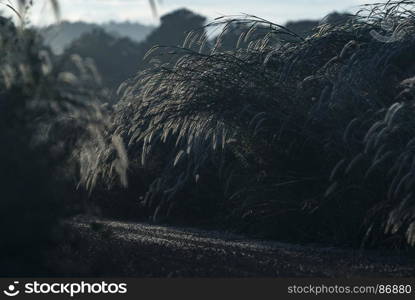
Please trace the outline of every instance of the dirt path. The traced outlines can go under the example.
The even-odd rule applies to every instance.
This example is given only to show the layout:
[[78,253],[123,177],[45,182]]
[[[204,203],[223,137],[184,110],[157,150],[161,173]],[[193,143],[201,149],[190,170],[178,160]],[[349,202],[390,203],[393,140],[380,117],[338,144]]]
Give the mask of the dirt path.
[[89,245],[78,250],[79,257],[89,269],[83,272],[88,275],[171,277],[283,277],[310,277],[389,276],[415,276],[415,260],[403,257],[381,255],[374,252],[362,252],[332,248],[320,248],[297,246],[283,243],[252,240],[236,235],[223,233],[171,227],[167,227],[144,224],[109,221],[98,221],[92,226],[88,221],[78,221],[70,223],[73,229],[89,240]]

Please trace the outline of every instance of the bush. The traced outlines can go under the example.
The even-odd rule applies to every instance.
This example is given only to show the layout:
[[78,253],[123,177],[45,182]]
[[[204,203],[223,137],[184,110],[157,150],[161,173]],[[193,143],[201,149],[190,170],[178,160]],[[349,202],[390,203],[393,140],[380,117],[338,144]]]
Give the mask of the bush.
[[414,1],[399,2],[391,1],[384,5],[365,6],[358,15],[338,24],[322,23],[306,39],[281,26],[253,17],[237,20],[219,20],[217,25],[242,25],[250,30],[241,34],[241,40],[246,42],[256,29],[268,31],[245,48],[221,53],[215,46],[210,55],[177,48],[167,50],[181,56],[176,63],[164,65],[142,73],[123,85],[121,101],[116,110],[115,132],[121,134],[128,145],[129,154],[141,169],[158,160],[159,165],[152,169],[155,177],[142,204],[152,211],[153,218],[169,215],[187,219],[216,218],[237,229],[263,236],[313,242],[319,241],[356,245],[373,246],[415,244],[415,222],[413,189],[414,139],[415,128],[411,118],[414,109],[413,88],[415,34]]
[[123,180],[126,164],[126,159],[119,138],[106,135],[109,122],[104,110],[98,106],[99,88],[95,82],[92,70],[78,57],[73,57],[73,62],[78,68],[78,74],[69,73],[54,63],[54,59],[48,50],[41,46],[41,42],[35,33],[22,27],[16,28],[8,19],[0,18],[1,51],[0,108],[0,185],[2,192],[0,204],[0,234],[2,238],[0,253],[0,276],[24,276],[48,274],[44,252],[58,241],[60,220],[69,213],[68,205],[75,201],[77,181],[86,189],[90,189],[107,174],[119,174]]

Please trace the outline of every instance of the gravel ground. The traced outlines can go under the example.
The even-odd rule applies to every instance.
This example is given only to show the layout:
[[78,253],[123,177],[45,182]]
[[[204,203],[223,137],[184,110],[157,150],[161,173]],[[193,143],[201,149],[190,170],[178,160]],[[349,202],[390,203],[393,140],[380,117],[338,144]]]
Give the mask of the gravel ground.
[[92,221],[78,219],[68,223],[70,230],[64,244],[58,249],[53,262],[60,275],[75,276],[123,276],[146,277],[217,277],[221,278],[238,277],[383,277],[404,277],[415,276],[415,259],[404,256],[388,255],[377,252],[366,252],[333,248],[322,248],[294,245],[283,243],[248,239],[242,236],[220,232],[151,225],[147,224],[100,220]]

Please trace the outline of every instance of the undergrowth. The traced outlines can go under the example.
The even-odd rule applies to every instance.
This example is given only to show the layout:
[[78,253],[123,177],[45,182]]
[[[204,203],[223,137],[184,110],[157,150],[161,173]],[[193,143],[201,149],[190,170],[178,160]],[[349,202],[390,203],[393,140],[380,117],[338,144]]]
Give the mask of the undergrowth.
[[8,19],[0,18],[0,161],[1,168],[0,177],[1,196],[0,207],[0,235],[2,239],[0,250],[0,276],[26,276],[46,274],[44,251],[55,246],[62,238],[60,231],[60,221],[70,214],[74,205],[82,205],[80,198],[80,190],[91,191],[100,179],[109,185],[116,180],[125,183],[125,172],[127,161],[120,137],[108,135],[110,120],[105,111],[99,104],[100,88],[95,79],[93,66],[79,57],[71,57],[76,73],[68,72],[57,63],[48,49],[43,46],[37,34],[23,25],[16,26]]

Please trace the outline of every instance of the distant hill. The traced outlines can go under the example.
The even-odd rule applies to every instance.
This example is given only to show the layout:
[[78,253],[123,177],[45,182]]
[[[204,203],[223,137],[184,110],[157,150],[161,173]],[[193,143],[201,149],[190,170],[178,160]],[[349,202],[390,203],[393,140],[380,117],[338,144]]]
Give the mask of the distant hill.
[[154,30],[155,27],[143,25],[139,23],[125,22],[111,22],[102,24],[98,24],[82,22],[71,22],[65,21],[61,23],[48,26],[40,29],[40,33],[44,37],[45,41],[52,49],[57,54],[61,54],[64,50],[67,47],[75,40],[79,38],[84,34],[92,32],[95,29],[102,29],[109,34],[118,37],[127,37],[134,41],[139,42],[145,40],[148,35]]

